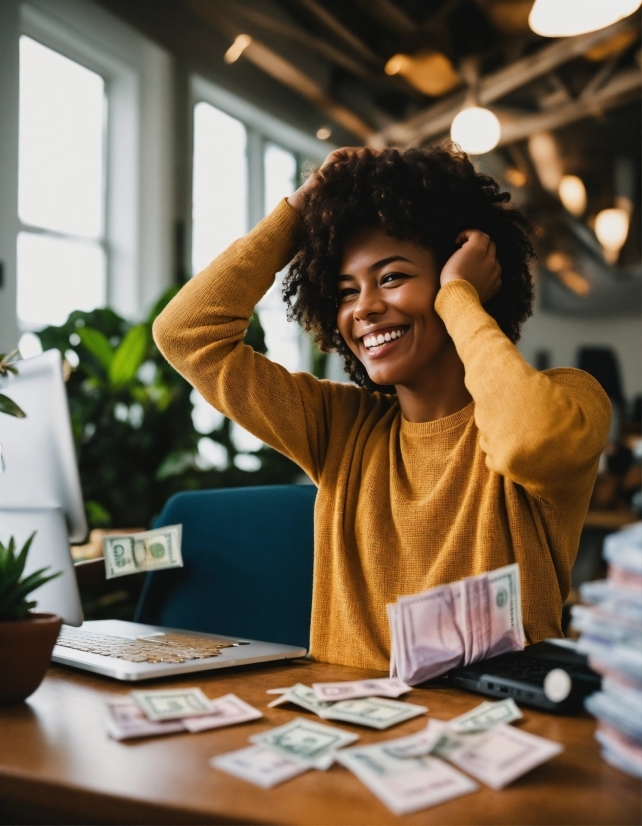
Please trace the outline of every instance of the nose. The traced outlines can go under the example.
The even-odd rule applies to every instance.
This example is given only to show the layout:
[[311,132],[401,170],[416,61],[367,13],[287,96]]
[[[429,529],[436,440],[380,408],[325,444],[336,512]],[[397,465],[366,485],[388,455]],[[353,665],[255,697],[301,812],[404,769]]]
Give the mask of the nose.
[[384,298],[376,287],[372,286],[364,286],[361,290],[357,301],[354,307],[353,312],[355,320],[365,320],[374,315],[382,314],[386,308],[386,304]]

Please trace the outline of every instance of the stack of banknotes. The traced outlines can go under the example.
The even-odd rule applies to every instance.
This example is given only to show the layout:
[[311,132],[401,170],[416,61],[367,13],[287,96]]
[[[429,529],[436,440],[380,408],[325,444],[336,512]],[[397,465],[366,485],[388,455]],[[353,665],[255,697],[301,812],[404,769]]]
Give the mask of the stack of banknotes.
[[609,564],[607,580],[585,583],[580,590],[582,601],[589,604],[574,606],[572,610],[573,627],[580,632],[579,648],[588,654],[591,667],[603,675],[602,690],[588,697],[585,702],[587,709],[600,721],[595,735],[602,748],[602,755],[610,764],[631,775],[642,778],[642,522],[605,538],[603,555]]
[[522,620],[519,566],[515,563],[493,571],[430,589],[417,595],[399,597],[396,603],[387,606],[392,641],[390,673],[412,686],[444,674],[451,669],[511,651],[524,649],[525,640]]
[[108,535],[103,538],[103,552],[107,579],[145,572],[183,566],[181,551],[182,525],[178,524],[158,529],[130,534]]

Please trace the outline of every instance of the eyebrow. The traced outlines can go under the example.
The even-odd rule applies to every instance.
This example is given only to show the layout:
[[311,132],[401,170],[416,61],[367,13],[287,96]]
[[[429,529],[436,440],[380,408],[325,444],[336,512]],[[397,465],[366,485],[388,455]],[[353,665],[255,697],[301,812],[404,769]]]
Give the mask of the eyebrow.
[[[395,261],[402,261],[408,263],[413,263],[411,260],[399,255],[394,255],[377,261],[368,267],[368,272],[374,272]],[[339,281],[348,280],[355,280],[353,276],[349,274],[341,274],[337,277]]]

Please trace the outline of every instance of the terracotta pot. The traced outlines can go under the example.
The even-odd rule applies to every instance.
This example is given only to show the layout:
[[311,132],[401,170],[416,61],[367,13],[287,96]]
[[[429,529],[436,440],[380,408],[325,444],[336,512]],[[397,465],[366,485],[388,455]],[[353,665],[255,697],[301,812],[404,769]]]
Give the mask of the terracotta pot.
[[50,663],[52,651],[60,631],[62,620],[57,614],[31,613],[27,619],[0,621],[0,702],[22,701],[32,694],[40,684]]

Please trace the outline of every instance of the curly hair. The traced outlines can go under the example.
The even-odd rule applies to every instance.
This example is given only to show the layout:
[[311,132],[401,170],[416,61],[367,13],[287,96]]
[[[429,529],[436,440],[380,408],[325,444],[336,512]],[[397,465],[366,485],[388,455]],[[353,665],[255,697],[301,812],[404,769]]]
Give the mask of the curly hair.
[[521,325],[532,312],[533,286],[529,265],[534,255],[529,236],[530,227],[527,219],[510,203],[510,194],[502,191],[494,179],[475,170],[467,155],[451,144],[443,146],[401,149],[389,148],[377,154],[364,149],[318,171],[303,214],[296,255],[284,280],[283,297],[288,305],[288,318],[297,320],[313,337],[322,352],[336,351],[343,357],[346,372],[355,383],[372,391],[394,392],[394,388],[379,387],[370,380],[364,367],[347,346],[337,327],[338,295],[338,277],[346,242],[361,229],[378,226],[395,239],[413,241],[432,251],[439,272],[456,248],[455,239],[463,229],[476,228],[488,234],[496,244],[497,257],[502,269],[502,285],[498,293],[485,304],[485,308],[512,342],[519,340]]

